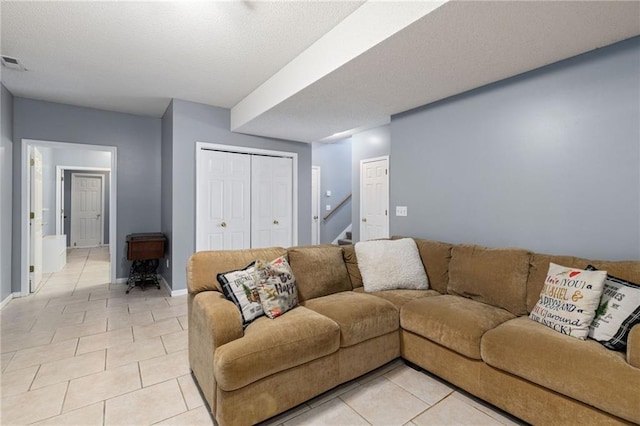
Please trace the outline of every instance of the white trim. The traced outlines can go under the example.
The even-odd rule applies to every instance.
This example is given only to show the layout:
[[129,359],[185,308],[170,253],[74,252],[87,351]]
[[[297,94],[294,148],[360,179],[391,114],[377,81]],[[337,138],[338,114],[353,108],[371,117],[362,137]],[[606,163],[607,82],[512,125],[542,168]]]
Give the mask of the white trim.
[[352,231],[352,224],[349,224],[332,242],[333,245],[338,244],[338,241],[341,239],[345,239],[346,237],[346,233],[350,231]]
[[162,275],[158,274],[158,278],[160,279],[162,283],[169,293],[170,293],[171,297],[175,297],[185,295],[189,292],[188,291],[185,287],[185,289],[173,290],[172,289],[168,283]]
[[[74,180],[79,177],[99,178],[101,187],[101,196],[100,227],[100,239],[97,246],[74,246],[71,248],[86,248],[99,247],[104,244],[104,221],[105,187],[105,176],[100,174],[93,174],[81,172],[71,172],[71,193],[73,197],[74,185]],[[71,203],[72,208],[71,211],[72,214],[70,230],[70,242],[74,241],[73,237],[78,235],[72,235],[73,227],[73,199]]]
[[10,293],[5,299],[0,302],[0,309],[4,308],[12,299],[20,297],[20,293],[18,292],[12,292],[14,293]]
[[[96,171],[103,172],[110,172],[110,168],[108,168],[77,166],[70,166],[56,165],[56,234],[60,235],[64,233],[63,225],[61,215],[61,211],[64,205],[64,193],[61,189],[60,183],[65,171],[70,170],[86,172]],[[102,245],[104,245],[104,234],[102,240]],[[103,202],[104,200],[104,190],[103,192]]]
[[[311,244],[320,244],[321,240],[321,211],[322,213],[321,204],[321,190],[322,186],[321,177],[321,166],[312,166],[312,175],[315,168],[317,171],[317,197],[318,215],[318,219],[312,219],[312,227],[313,225],[313,220],[318,220],[315,225],[317,229],[317,241],[312,241]],[[313,187],[312,189],[312,195],[313,193]]]
[[[21,144],[20,162],[21,166],[20,221],[20,236],[21,240],[20,263],[20,279],[21,295],[26,296],[30,294],[29,287],[29,221],[28,217],[30,192],[29,183],[29,149],[33,146],[72,150],[84,150],[108,152],[111,154],[110,181],[110,204],[109,209],[110,217],[109,240],[115,249],[117,242],[116,238],[117,224],[117,147],[113,146],[96,145],[27,139],[22,139]],[[114,282],[116,278],[116,250],[110,250],[110,281]]]
[[360,182],[360,198],[359,202],[360,208],[359,216],[360,236],[360,240],[363,241],[363,234],[364,236],[362,219],[363,217],[363,207],[364,203],[362,202],[363,196],[363,181],[362,177],[363,165],[366,163],[384,160],[386,161],[387,165],[386,183],[387,189],[387,204],[386,211],[387,209],[386,222],[386,236],[383,237],[388,238],[390,233],[389,224],[390,213],[389,209],[390,197],[390,190],[389,186],[390,174],[390,165],[389,156],[388,155],[384,156],[376,157],[360,160],[359,178]]
[[[235,153],[266,155],[281,157],[291,158],[293,162],[292,205],[292,246],[298,246],[298,154],[294,152],[281,151],[247,147],[200,142],[196,142],[196,153],[195,181],[197,186],[199,158],[201,150],[214,150]],[[194,216],[195,225],[194,244],[193,250],[195,250],[195,242],[198,234],[197,223],[198,202],[197,191],[196,192],[196,202]]]

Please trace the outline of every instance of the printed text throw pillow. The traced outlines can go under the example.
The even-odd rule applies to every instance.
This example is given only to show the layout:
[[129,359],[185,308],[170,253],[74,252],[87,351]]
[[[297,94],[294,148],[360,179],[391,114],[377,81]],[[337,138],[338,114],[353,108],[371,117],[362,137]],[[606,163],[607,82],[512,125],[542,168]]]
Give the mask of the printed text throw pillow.
[[531,312],[529,317],[533,320],[551,328],[560,333],[583,340],[588,336],[590,324],[593,320],[601,298],[606,277],[606,271],[589,271],[561,266],[550,262],[548,273],[538,301]]

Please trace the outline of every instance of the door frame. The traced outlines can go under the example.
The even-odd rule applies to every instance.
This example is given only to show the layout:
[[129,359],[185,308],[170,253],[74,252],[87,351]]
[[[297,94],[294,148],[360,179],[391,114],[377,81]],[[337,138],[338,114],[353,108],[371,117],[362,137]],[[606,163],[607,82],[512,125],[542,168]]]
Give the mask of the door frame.
[[[29,241],[30,247],[39,246],[39,250],[30,250],[29,257],[29,265],[34,267],[34,272],[29,271],[29,292],[35,292],[39,288],[42,280],[43,270],[43,244],[42,237],[45,235],[42,229],[44,226],[44,219],[43,215],[44,207],[43,203],[44,195],[42,154],[35,145],[28,150],[29,163],[28,177],[29,175],[29,212],[34,213],[40,210],[40,242],[36,237],[34,229],[36,216],[29,220]],[[40,209],[34,208],[34,204],[32,198],[34,194],[34,176],[36,155],[40,157],[40,171],[39,175],[40,185]],[[34,161],[33,166],[30,162]]]
[[[73,181],[75,177],[81,177],[98,178],[100,179],[101,197],[100,224],[100,239],[98,247],[102,246],[104,241],[104,218],[105,184],[105,179],[104,175],[94,174],[79,172],[72,172],[71,175],[72,179],[71,184],[71,193],[73,196]],[[71,233],[73,229],[73,216],[71,219],[71,223],[69,232],[71,237],[74,237]],[[73,213],[73,198],[71,204]],[[77,248],[85,248],[87,247],[81,246]],[[70,239],[73,241],[73,238]]]
[[390,233],[389,224],[390,213],[389,209],[390,197],[389,184],[391,171],[389,165],[390,167],[389,155],[370,158],[360,160],[359,180],[360,180],[359,188],[360,192],[359,209],[359,217],[360,239],[363,242],[364,230],[364,226],[362,221],[364,204],[362,201],[364,197],[363,182],[364,181],[362,177],[364,163],[386,160],[386,167],[387,171],[386,178],[387,193],[386,194],[387,202],[386,211],[387,209],[386,222],[386,237],[388,238]]
[[194,219],[195,222],[194,245],[193,249],[195,250],[196,240],[199,230],[199,226],[197,218],[198,207],[201,201],[197,195],[198,175],[198,169],[200,161],[200,154],[202,150],[214,150],[232,153],[265,155],[292,158],[293,165],[292,200],[292,246],[298,245],[298,154],[294,152],[280,151],[220,144],[201,142],[196,142],[195,157],[194,180],[196,187],[194,190],[196,193]]
[[[110,181],[109,232],[110,244],[116,244],[117,226],[117,148],[113,146],[97,145],[29,139],[22,139],[20,158],[21,172],[20,193],[19,197],[20,203],[20,239],[21,243],[20,260],[20,282],[21,296],[26,296],[30,294],[29,287],[29,261],[30,257],[29,224],[30,187],[31,181],[29,170],[29,153],[31,146],[71,150],[98,151],[111,153]],[[110,250],[110,282],[116,282],[116,250]]]
[[[312,241],[311,244],[320,244],[321,238],[320,214],[322,210],[321,209],[321,166],[312,166],[312,173],[313,175],[313,170],[317,170],[317,196],[318,218],[315,224],[313,222],[313,216],[312,218],[312,228],[315,227],[316,231],[317,241]],[[312,189],[312,197],[313,195],[313,187]],[[314,213],[312,210],[312,216]],[[312,234],[313,237],[313,231]]]
[[[68,166],[56,165],[56,234],[60,235],[64,233],[64,225],[62,217],[62,211],[64,204],[64,194],[62,179],[66,171],[90,172],[109,172],[111,174],[109,168],[72,166]],[[104,216],[104,201],[105,199],[104,190],[105,184],[103,175],[103,198],[102,213]],[[104,225],[103,223],[102,240],[104,246]]]

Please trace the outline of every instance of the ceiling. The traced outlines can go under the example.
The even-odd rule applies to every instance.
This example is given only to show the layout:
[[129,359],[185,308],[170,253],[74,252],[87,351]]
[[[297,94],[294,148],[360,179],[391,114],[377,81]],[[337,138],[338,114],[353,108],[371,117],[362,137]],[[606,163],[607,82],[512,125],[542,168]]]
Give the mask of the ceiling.
[[22,72],[2,68],[2,83],[16,96],[155,117],[161,117],[172,97],[231,109],[231,131],[308,142],[342,138],[355,131],[389,122],[390,116],[640,34],[640,1],[548,1],[332,2],[303,1],[271,2],[255,1],[229,2],[170,1],[133,2],[1,1],[1,54],[19,58],[28,71]]

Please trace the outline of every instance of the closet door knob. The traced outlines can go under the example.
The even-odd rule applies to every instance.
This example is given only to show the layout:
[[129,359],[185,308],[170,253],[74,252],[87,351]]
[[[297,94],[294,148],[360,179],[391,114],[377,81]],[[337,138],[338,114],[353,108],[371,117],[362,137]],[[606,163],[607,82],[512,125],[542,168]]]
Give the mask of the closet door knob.
[[219,225],[224,228],[227,226],[226,222],[223,222]]
[[274,220],[273,223],[274,225],[278,225],[279,224],[278,220]]
[[366,218],[362,218],[362,222],[367,222],[367,219]]

